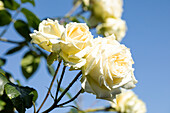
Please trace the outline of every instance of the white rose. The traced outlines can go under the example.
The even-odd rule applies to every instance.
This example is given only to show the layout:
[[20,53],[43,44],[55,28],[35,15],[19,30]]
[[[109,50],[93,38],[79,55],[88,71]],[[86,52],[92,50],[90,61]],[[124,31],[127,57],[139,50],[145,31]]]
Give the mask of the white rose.
[[86,60],[84,58],[85,54],[89,51],[90,46],[92,46],[93,35],[92,37],[91,33],[87,25],[83,23],[70,23],[66,25],[66,29],[61,38],[61,42],[62,41],[60,44],[61,48],[60,57],[64,59],[66,65],[71,66],[75,69],[81,68],[86,62]]
[[30,34],[30,35],[32,39],[32,41],[30,42],[38,44],[40,47],[50,52],[52,52],[52,43],[56,43],[60,38],[65,29],[62,25],[59,24],[57,20],[53,21],[54,20],[46,19],[48,20],[43,20],[39,25],[39,31],[36,31],[35,29],[34,33]]
[[123,0],[90,0],[90,5],[92,6],[90,6],[92,11],[92,15],[93,15],[97,18],[101,20],[105,20],[107,18],[120,18],[122,14],[123,10]]
[[129,49],[115,40],[113,34],[112,36],[104,38],[99,37],[95,39],[94,40],[94,45],[86,56],[86,63],[82,68],[83,76],[81,82],[82,80],[82,86],[86,92],[92,93],[96,95],[97,97],[98,98],[105,99],[113,101],[113,98],[114,100],[116,94],[120,93],[120,87],[128,88],[132,88],[135,87],[135,83],[137,83],[137,81],[134,76],[133,72],[134,70],[132,67],[133,62],[130,51]]
[[109,36],[113,34],[116,36],[116,40],[118,40],[120,42],[124,37],[126,33],[127,27],[126,28],[126,23],[125,21],[120,19],[108,18],[104,23],[100,24],[96,27],[98,35],[99,34],[101,34],[105,36]]
[[116,97],[116,103],[118,104],[112,103],[111,106],[121,113],[146,113],[146,107],[145,103],[136,96],[133,91],[127,91],[125,92],[124,92],[120,94]]
[[4,5],[2,1],[0,1],[0,10],[3,10],[4,9]]

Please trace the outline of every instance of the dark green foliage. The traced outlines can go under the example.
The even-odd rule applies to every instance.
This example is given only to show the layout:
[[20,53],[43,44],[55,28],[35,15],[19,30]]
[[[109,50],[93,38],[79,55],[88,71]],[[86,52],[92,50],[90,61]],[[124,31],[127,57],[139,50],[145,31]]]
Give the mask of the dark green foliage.
[[22,20],[17,20],[14,24],[14,26],[17,32],[27,40],[25,41],[30,41],[31,39],[32,38],[28,35],[31,33],[29,27],[27,23]]
[[33,13],[29,10],[25,8],[22,8],[21,11],[25,16],[28,22],[28,25],[33,28],[36,29],[38,29],[39,23],[41,22],[39,18]]
[[3,26],[9,24],[11,21],[12,20],[11,15],[8,11],[4,10],[0,10],[0,26]]

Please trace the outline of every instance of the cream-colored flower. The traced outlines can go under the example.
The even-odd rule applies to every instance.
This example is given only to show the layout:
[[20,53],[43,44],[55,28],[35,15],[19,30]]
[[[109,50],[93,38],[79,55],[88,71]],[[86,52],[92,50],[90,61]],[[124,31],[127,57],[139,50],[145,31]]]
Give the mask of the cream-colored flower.
[[98,35],[99,34],[101,34],[105,36],[109,36],[113,34],[116,36],[116,40],[118,40],[120,42],[124,37],[126,33],[127,27],[126,28],[126,23],[125,21],[120,19],[109,18],[105,20],[107,21],[105,22],[101,24],[100,24],[96,27]]
[[[39,31],[36,31],[35,29],[34,33],[30,34],[30,35],[32,39],[32,41],[30,42],[38,44],[40,47],[50,52],[52,52],[52,43],[56,43],[54,44],[58,43],[61,37],[61,36],[65,29],[62,25],[59,24],[57,20],[53,21],[54,20],[46,19],[48,20],[43,20],[39,25]],[[56,48],[57,50],[60,48]]]
[[123,10],[123,0],[90,0],[90,8],[91,6],[92,15],[93,15],[100,20],[104,21],[106,18],[120,18],[122,14]]
[[113,103],[110,105],[114,108],[116,108],[116,110],[122,113],[146,113],[146,106],[144,102],[142,100],[138,99],[138,98],[134,93],[134,92],[130,90],[131,91],[127,91],[120,94],[116,97],[116,100],[117,104]]
[[99,37],[95,39],[94,38],[94,42],[93,46],[87,54],[86,57],[86,63],[82,68],[83,76],[81,82],[82,80],[82,86],[86,92],[92,93],[96,95],[97,97],[98,98],[105,99],[113,101],[113,98],[114,100],[116,94],[120,93],[120,87],[128,88],[132,88],[135,87],[135,83],[137,83],[137,81],[134,76],[133,72],[134,70],[132,67],[133,62],[130,51],[128,48],[116,41],[114,36],[112,34],[112,36],[104,38]]
[[60,44],[61,48],[60,56],[64,59],[66,65],[71,66],[75,69],[81,68],[86,62],[86,60],[84,58],[85,54],[89,51],[90,46],[92,46],[93,35],[92,37],[91,33],[87,25],[83,23],[70,23],[66,25],[66,29],[61,38],[61,42],[62,41]]
[[2,1],[0,1],[0,10],[3,10],[4,9],[4,5]]

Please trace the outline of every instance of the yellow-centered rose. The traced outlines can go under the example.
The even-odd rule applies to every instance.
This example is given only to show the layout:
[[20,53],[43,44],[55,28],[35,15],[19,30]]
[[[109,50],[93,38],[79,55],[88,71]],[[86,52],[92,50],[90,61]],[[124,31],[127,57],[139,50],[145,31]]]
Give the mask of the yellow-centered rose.
[[[46,19],[48,20],[43,20],[39,25],[39,31],[36,31],[35,29],[34,33],[30,34],[30,35],[32,39],[32,41],[30,42],[38,44],[40,47],[50,52],[52,52],[52,43],[56,43],[55,44],[59,42],[58,40],[60,40],[61,36],[65,29],[62,25],[59,24],[57,20],[53,21],[54,20]],[[60,48],[56,48],[57,50]]]
[[118,104],[112,103],[111,105],[114,109],[115,107],[117,112],[118,111],[121,113],[146,113],[146,107],[145,103],[136,96],[133,91],[128,91],[124,92],[120,94],[116,97],[116,103]]
[[86,92],[92,93],[96,95],[97,97],[98,98],[105,99],[113,101],[114,97],[115,99],[116,94],[120,93],[120,87],[129,88],[133,88],[137,82],[135,78],[133,73],[134,69],[132,67],[133,62],[130,51],[128,48],[116,41],[114,36],[112,34],[112,36],[104,38],[99,37],[95,39],[94,40],[94,44],[91,48],[89,52],[86,56],[86,63],[82,68],[83,76],[81,82],[82,80],[82,86]]
[[98,34],[101,34],[105,36],[109,36],[113,34],[115,35],[117,41],[118,39],[119,43],[124,37],[126,33],[127,27],[126,28],[126,23],[125,21],[120,19],[109,18],[103,23],[98,25],[96,29],[97,29]]
[[4,5],[2,1],[0,1],[0,10],[3,10],[4,9]]
[[103,21],[107,18],[120,18],[122,14],[123,10],[123,0],[90,0],[90,5],[92,6],[90,6],[92,11],[92,15],[93,15],[100,20],[104,20]]
[[83,23],[70,23],[66,25],[66,29],[61,38],[61,44],[60,42],[61,50],[60,55],[64,60],[66,65],[72,66],[75,69],[81,68],[86,62],[86,59],[85,61],[84,57],[89,50],[89,49],[92,45],[93,36],[91,34],[87,25]]

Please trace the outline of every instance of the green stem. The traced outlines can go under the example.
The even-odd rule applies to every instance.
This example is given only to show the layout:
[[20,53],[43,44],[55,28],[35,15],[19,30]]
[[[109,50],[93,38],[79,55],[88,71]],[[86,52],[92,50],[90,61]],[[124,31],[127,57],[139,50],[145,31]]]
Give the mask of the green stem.
[[34,101],[32,101],[32,102],[34,109],[34,113],[36,113],[36,109]]
[[43,101],[36,113],[38,113],[44,104],[48,97],[50,93],[52,87],[55,79],[57,75],[59,69],[62,61],[61,60],[58,64],[57,68],[55,72],[55,74],[52,80],[49,88],[44,100]]

